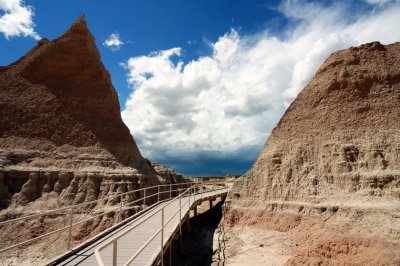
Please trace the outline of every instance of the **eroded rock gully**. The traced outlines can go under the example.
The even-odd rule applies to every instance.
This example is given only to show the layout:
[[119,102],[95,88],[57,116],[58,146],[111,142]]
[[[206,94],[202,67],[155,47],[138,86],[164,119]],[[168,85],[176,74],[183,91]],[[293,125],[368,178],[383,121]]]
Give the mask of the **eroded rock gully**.
[[375,42],[337,52],[331,55],[320,68],[314,77],[290,106],[273,131],[252,168],[235,183],[229,198],[229,216],[227,222],[230,226],[261,227],[271,230],[285,231],[302,245],[289,251],[293,258],[287,261],[287,265],[313,264],[400,265],[400,173],[400,43],[385,45]]

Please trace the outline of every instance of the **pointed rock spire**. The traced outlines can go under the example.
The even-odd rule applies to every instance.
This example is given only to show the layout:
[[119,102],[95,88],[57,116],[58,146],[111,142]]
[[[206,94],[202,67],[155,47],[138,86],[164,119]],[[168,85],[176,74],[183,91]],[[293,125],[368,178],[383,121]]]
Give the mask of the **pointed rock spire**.
[[[4,111],[1,116],[8,118],[0,122],[0,150],[1,148],[1,136],[8,135],[12,136],[17,135],[22,139],[30,140],[41,139],[44,143],[48,143],[47,147],[70,147],[74,154],[91,154],[87,157],[103,154],[109,158],[106,164],[115,166],[140,168],[144,161],[128,129],[124,124],[121,118],[117,93],[112,84],[110,75],[102,63],[94,38],[87,27],[85,15],[81,14],[73,24],[64,34],[52,41],[43,41],[15,63],[5,68],[3,73],[8,72],[9,76],[4,75],[0,76],[0,109]],[[95,166],[104,164],[101,160],[91,159]],[[13,145],[18,148],[28,146],[22,143]],[[82,147],[91,147],[85,152],[78,151]],[[49,159],[47,165],[54,164],[53,159]],[[81,159],[76,159],[76,166],[80,163]],[[17,98],[18,93],[26,96]],[[75,167],[75,161],[73,163],[71,167]]]
[[75,23],[80,23],[85,25],[86,27],[87,25],[86,17],[84,13],[81,13],[78,17],[78,18]]

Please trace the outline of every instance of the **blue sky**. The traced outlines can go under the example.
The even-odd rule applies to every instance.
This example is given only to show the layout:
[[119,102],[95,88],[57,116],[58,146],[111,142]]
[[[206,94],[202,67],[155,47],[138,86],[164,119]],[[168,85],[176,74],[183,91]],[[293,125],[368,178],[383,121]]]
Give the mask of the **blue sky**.
[[113,83],[118,93],[124,122],[128,125],[143,155],[148,158],[165,164],[186,175],[203,175],[242,174],[250,168],[270,133],[287,107],[313,75],[321,63],[334,51],[376,40],[386,44],[399,40],[400,10],[399,2],[387,0],[319,1],[292,0],[278,1],[248,0],[208,0],[196,1],[180,0],[90,1],[72,0],[42,1],[0,0],[0,65],[6,65],[16,60],[36,44],[38,37],[52,39],[62,34],[81,13],[86,13],[88,25],[96,40],[102,59],[112,78]]
[[[266,23],[285,23],[278,12],[266,8],[267,5],[275,6],[279,3],[270,0],[266,5],[265,1],[251,0],[217,0],[188,1],[182,0],[139,0],[131,1],[127,0],[119,1],[117,5],[110,1],[96,1],[96,2],[76,0],[40,1],[25,0],[25,6],[31,6],[34,12],[33,21],[36,25],[35,30],[42,38],[53,39],[62,34],[72,23],[80,13],[84,13],[87,18],[89,27],[94,35],[104,63],[112,76],[113,82],[119,94],[122,108],[130,92],[126,79],[126,73],[119,64],[133,56],[146,55],[151,52],[178,46],[185,50],[182,60],[187,62],[200,56],[209,54],[211,50],[208,43],[217,40],[219,36],[233,28],[246,32],[256,32],[263,29]],[[16,60],[35,45],[36,41],[32,38],[25,38],[11,37],[8,41],[3,38],[0,39],[0,65],[6,65]],[[109,35],[117,31],[124,44],[117,52],[113,52],[102,45]]]

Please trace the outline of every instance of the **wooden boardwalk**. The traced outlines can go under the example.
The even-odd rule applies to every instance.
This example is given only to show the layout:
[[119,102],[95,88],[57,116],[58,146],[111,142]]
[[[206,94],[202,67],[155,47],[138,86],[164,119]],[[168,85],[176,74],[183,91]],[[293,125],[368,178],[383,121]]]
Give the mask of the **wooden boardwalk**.
[[[163,236],[163,249],[167,248],[174,236],[179,232],[179,228],[183,220],[187,218],[190,208],[205,200],[214,199],[218,197],[225,196],[229,190],[229,188],[218,189],[218,190],[201,193],[193,194],[189,196],[174,198],[168,201],[161,203],[147,212],[93,243],[59,264],[60,265],[98,265],[95,255],[96,248],[104,265],[113,265],[113,258],[117,258],[114,265],[124,265],[136,254],[136,258],[128,265],[152,265],[156,259],[161,259],[161,239]],[[164,219],[164,226],[162,230],[162,219]]]

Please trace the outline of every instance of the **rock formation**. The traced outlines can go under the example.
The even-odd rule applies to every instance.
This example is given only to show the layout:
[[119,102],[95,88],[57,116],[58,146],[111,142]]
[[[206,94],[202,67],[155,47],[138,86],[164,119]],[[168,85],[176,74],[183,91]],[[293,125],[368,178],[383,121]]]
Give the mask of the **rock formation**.
[[70,169],[83,169],[93,167],[117,168],[130,167],[138,169],[146,165],[128,129],[122,122],[118,100],[116,91],[112,85],[110,75],[103,65],[93,37],[87,27],[85,19],[82,15],[63,35],[52,41],[42,39],[39,44],[16,62],[1,69],[0,111],[1,115],[0,133],[1,163],[3,167],[14,166],[41,168],[49,168],[54,167]]
[[[115,195],[145,187],[168,183],[184,182],[183,177],[160,165],[154,165],[140,154],[133,138],[121,118],[117,94],[112,84],[110,76],[102,63],[92,35],[87,27],[85,18],[82,14],[78,19],[63,35],[52,41],[41,39],[35,47],[13,64],[0,68],[0,221],[70,205],[74,205],[99,199],[104,201],[74,210],[78,217],[84,219],[91,215],[100,214],[121,202],[130,203],[143,196],[143,191],[119,197],[109,198]],[[0,249],[38,235],[38,233],[53,230],[66,223],[63,217],[47,217],[0,227]],[[110,213],[73,228],[73,239],[76,243],[105,229],[123,217],[134,213],[139,209],[135,207],[119,213]],[[64,236],[53,235],[49,241],[53,241],[52,252],[45,252],[48,242],[33,247],[36,253],[50,258],[65,249]],[[11,260],[1,260],[13,264],[27,263],[18,251],[5,254]],[[146,205],[157,199],[155,196],[147,199]],[[147,195],[155,193],[158,189],[148,189]],[[39,259],[35,264],[44,262]]]
[[130,182],[132,189],[139,187],[138,180],[143,179],[141,186],[158,184],[158,179],[150,164],[141,155],[128,129],[122,121],[117,95],[108,72],[102,63],[93,37],[87,27],[83,14],[63,35],[52,41],[43,39],[24,56],[14,63],[0,69],[0,189],[1,195],[0,208],[5,208],[10,205],[25,205],[39,198],[46,193],[54,192],[60,195],[59,204],[73,204],[91,200],[113,193],[113,187],[105,184],[110,182],[127,183],[121,186],[121,191],[127,191]]
[[159,181],[163,184],[187,183],[187,181],[182,175],[175,172],[174,170],[163,165],[155,162],[150,162],[149,160],[149,162],[160,178]]
[[[382,264],[400,263],[399,253],[393,252],[400,249],[400,65],[400,42],[385,46],[378,42],[374,42],[334,53],[325,61],[314,77],[293,102],[272,132],[265,146],[251,169],[236,182],[230,196],[231,203],[228,218],[231,224],[263,224],[266,228],[282,231],[307,232],[297,239],[312,241],[287,264],[318,263],[341,263],[368,252],[380,252],[385,254]],[[331,234],[310,230],[312,224],[322,224]],[[371,248],[381,240],[391,244],[377,244],[378,248],[388,245],[385,251]],[[365,256],[364,262],[380,262],[371,254]],[[338,227],[349,225],[349,230],[336,231]],[[307,224],[306,219],[315,218],[317,222]],[[351,246],[341,252],[340,245]],[[351,241],[344,236],[355,235]],[[367,239],[369,244],[363,246],[363,240]],[[362,260],[352,262],[361,264]]]

